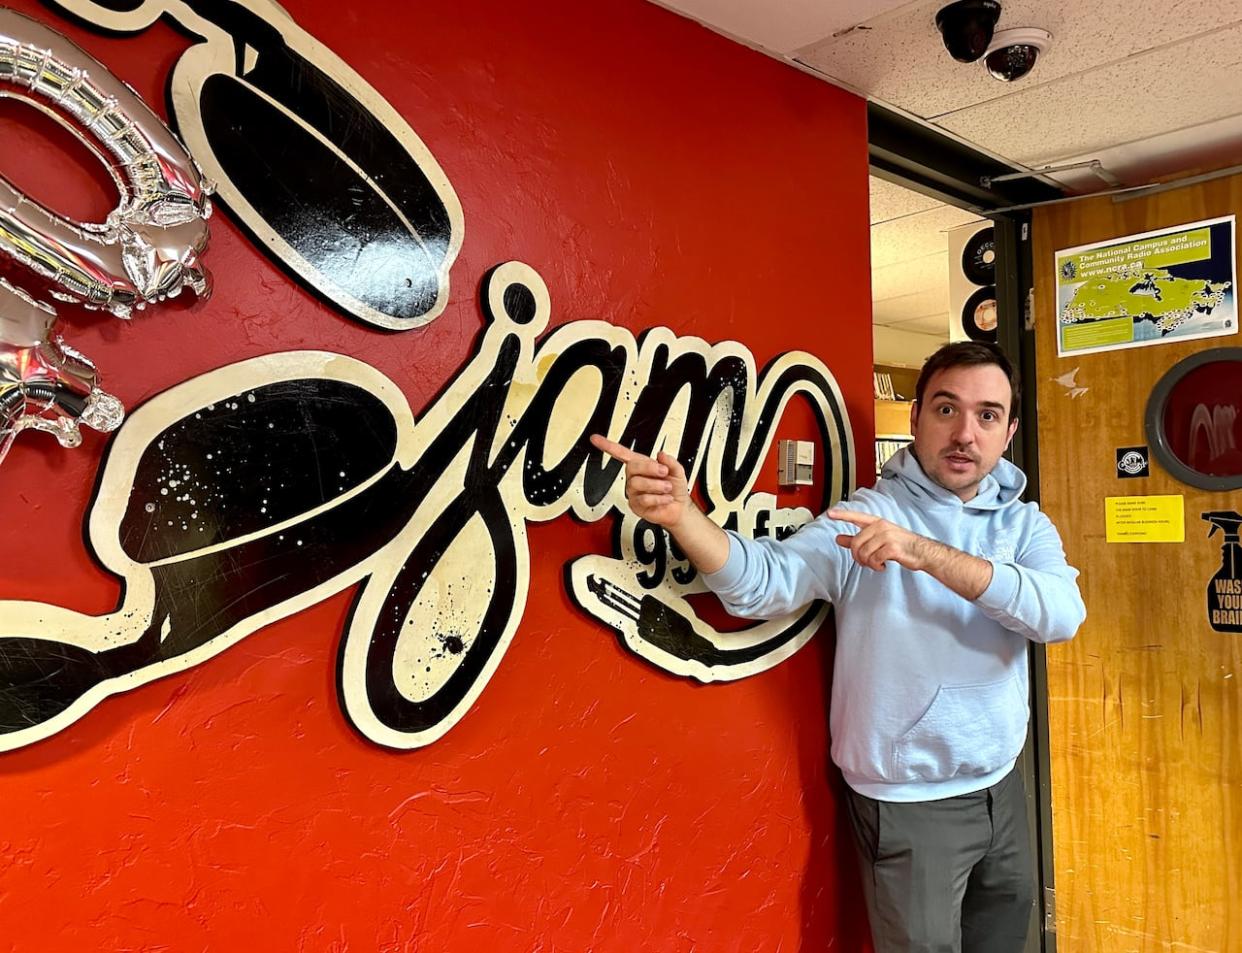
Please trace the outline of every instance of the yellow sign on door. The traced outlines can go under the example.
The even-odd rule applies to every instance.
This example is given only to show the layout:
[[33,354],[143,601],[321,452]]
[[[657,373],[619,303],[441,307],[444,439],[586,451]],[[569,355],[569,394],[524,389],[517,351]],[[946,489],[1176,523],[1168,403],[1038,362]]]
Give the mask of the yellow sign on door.
[[1180,543],[1185,541],[1184,498],[1180,495],[1161,495],[1155,496],[1110,497],[1105,499],[1106,521],[1106,538],[1108,543]]

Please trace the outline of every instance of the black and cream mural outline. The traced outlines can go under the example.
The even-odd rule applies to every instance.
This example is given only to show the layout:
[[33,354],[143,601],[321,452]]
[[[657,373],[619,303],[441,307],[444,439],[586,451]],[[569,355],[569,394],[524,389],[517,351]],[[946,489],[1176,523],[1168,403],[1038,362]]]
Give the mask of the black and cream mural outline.
[[401,331],[427,324],[441,314],[448,301],[450,270],[463,243],[464,223],[459,199],[433,155],[401,114],[347,63],[299,26],[282,7],[270,0],[139,0],[133,7],[80,0],[46,0],[46,5],[99,30],[125,35],[141,32],[163,17],[199,39],[179,58],[169,78],[170,111],[179,135],[216,188],[217,195],[269,256],[343,312],[376,327]]

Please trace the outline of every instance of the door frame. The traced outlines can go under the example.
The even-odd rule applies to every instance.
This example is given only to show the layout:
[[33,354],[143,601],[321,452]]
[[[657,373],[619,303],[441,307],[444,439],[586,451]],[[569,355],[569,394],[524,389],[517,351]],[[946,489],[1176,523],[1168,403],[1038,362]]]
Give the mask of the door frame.
[[[873,175],[993,220],[995,232],[998,344],[1018,369],[1025,384],[1019,415],[1019,429],[1007,456],[1028,475],[1026,499],[1039,501],[1037,418],[1032,288],[1033,276],[1029,211],[1012,208],[1064,198],[1065,191],[1034,175],[983,186],[983,181],[1023,170],[975,149],[916,120],[869,101],[867,108],[870,169]],[[1026,783],[1028,820],[1032,834],[1037,871],[1037,896],[1026,953],[1056,953],[1055,910],[1046,655],[1045,646],[1033,643],[1029,646],[1031,710],[1027,744],[1018,762]]]

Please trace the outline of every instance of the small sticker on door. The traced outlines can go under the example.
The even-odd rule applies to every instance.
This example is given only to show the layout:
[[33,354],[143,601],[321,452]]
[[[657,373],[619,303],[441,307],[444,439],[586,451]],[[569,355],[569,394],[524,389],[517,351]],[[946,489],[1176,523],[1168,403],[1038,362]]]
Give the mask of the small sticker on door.
[[1147,446],[1122,447],[1116,450],[1116,468],[1118,478],[1132,478],[1149,476],[1149,455]]

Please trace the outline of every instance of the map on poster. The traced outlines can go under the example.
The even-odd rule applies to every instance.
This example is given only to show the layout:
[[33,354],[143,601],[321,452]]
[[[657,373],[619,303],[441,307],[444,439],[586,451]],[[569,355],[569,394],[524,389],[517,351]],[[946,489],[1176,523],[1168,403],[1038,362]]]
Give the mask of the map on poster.
[[1227,216],[1058,251],[1055,255],[1058,329],[1058,356],[1093,352],[1236,334],[1238,330],[1235,261],[1235,216]]

